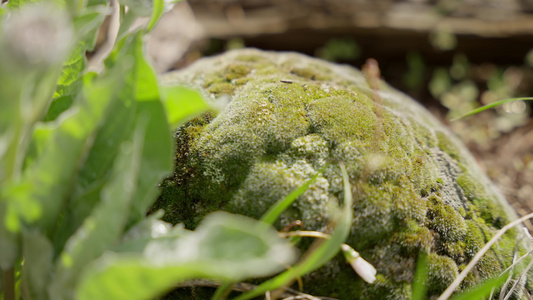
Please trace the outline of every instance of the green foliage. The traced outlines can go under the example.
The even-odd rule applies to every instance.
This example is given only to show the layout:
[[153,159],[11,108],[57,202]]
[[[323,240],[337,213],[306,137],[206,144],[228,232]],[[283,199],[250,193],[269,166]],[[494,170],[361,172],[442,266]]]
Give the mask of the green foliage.
[[97,32],[110,9],[106,1],[39,2],[18,0],[0,8],[0,166],[0,299],[147,299],[156,297],[181,280],[200,277],[234,280],[274,274],[292,262],[295,255],[291,245],[279,237],[271,226],[245,217],[221,213],[209,215],[194,233],[158,220],[161,214],[146,215],[158,193],[158,183],[172,172],[174,148],[171,130],[207,109],[208,105],[198,93],[182,87],[160,85],[153,70],[144,57],[144,37],[155,25],[167,7],[164,0],[155,1],[148,11],[152,16],[148,27],[130,31],[129,26],[137,16],[132,13],[121,15],[121,32],[100,73],[88,72],[86,52],[94,49]]

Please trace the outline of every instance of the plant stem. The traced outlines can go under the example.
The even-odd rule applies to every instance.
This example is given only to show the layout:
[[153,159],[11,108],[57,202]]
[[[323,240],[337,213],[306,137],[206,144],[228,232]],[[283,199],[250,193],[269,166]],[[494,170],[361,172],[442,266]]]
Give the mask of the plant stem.
[[14,280],[15,275],[14,268],[12,267],[3,271],[3,276],[4,296],[4,300],[15,300],[15,278]]

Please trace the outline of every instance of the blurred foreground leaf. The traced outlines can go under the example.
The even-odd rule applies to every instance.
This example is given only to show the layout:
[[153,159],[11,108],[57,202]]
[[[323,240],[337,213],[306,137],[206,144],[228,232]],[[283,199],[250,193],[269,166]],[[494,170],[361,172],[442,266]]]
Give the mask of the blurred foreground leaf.
[[76,299],[84,300],[95,299],[133,300],[150,299],[172,288],[179,281],[194,278],[213,278],[231,280],[240,280],[252,277],[266,276],[283,269],[293,261],[295,251],[286,240],[280,238],[272,227],[246,217],[218,211],[206,217],[196,230],[174,238],[158,237],[147,243],[141,253],[129,252],[125,248],[120,256],[110,252],[94,262],[88,271],[84,274]]

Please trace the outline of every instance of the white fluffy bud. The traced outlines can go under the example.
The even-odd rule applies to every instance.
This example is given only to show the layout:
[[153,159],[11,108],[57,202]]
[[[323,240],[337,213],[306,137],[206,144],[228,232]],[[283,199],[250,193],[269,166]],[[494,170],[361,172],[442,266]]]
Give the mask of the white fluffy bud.
[[1,48],[11,63],[15,63],[19,67],[45,67],[53,65],[60,65],[69,54],[73,41],[73,34],[72,25],[69,17],[66,12],[48,4],[43,3],[27,5],[7,17],[3,25],[1,40]]

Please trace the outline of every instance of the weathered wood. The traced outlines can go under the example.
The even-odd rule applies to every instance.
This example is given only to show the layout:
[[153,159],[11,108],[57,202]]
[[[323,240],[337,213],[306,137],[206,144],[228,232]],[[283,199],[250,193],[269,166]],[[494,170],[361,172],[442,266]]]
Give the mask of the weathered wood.
[[421,31],[425,32],[444,29],[457,34],[469,34],[488,37],[503,37],[533,34],[533,0],[443,0],[439,1],[419,0],[405,0],[401,1],[383,0],[301,0],[290,1],[268,0],[188,0],[209,37],[226,37],[236,35],[252,35],[270,33],[279,33],[289,30],[308,28],[333,30],[350,28],[385,29]]

